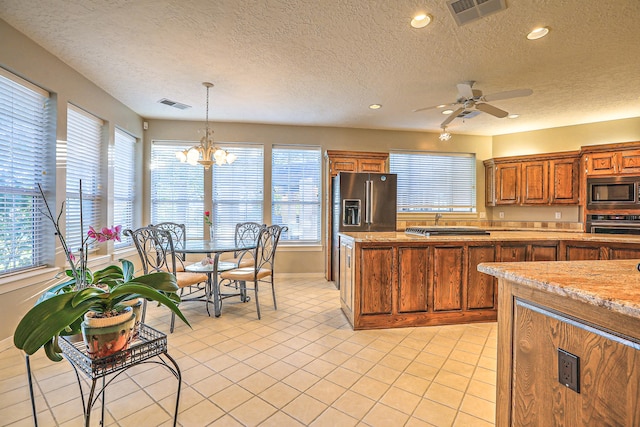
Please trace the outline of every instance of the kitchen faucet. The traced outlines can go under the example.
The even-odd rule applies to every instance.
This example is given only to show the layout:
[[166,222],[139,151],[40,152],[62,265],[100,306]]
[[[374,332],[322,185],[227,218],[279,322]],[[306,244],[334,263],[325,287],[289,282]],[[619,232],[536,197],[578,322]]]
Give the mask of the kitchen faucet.
[[442,214],[440,213],[436,213],[435,218],[435,225],[437,226],[439,221],[442,217]]

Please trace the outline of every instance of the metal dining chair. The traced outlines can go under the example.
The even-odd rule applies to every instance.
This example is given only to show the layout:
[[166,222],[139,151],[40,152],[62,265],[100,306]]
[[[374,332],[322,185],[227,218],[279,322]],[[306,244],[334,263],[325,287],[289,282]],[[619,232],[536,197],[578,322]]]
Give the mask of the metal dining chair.
[[[253,287],[258,319],[261,318],[260,308],[258,294],[259,282],[266,282],[268,278],[271,285],[274,307],[277,311],[277,306],[274,282],[274,269],[276,249],[282,232],[288,231],[287,226],[283,227],[276,225],[260,228],[257,240],[257,245],[253,253],[254,265],[249,267],[241,267],[226,271],[220,273],[220,285],[232,287],[240,290],[242,294],[246,293],[247,287],[247,282],[253,282]],[[244,301],[248,301],[247,297]]]
[[[254,222],[245,222],[236,224],[234,238],[236,246],[239,247],[245,243],[255,243],[259,235],[261,229],[265,228],[267,224],[261,224]],[[229,262],[235,264],[236,267],[250,267],[255,265],[255,261],[252,250],[243,250],[233,252],[233,258],[229,259],[225,259],[225,262]]]
[[[206,274],[185,272],[183,262],[176,254],[171,233],[165,230],[151,226],[139,228],[135,230],[124,230],[125,235],[131,236],[142,263],[144,274],[162,271],[174,274],[180,291],[181,301],[202,300],[209,302],[208,290],[206,285],[208,278]],[[173,332],[175,323],[175,314],[172,313],[170,328],[170,332]],[[202,292],[201,296],[186,299],[182,297]],[[146,309],[146,300],[143,308],[142,321],[144,321]],[[182,267],[180,271],[177,266]]]
[[[172,222],[162,222],[157,224],[149,224],[149,227],[154,227],[157,229],[169,232],[173,241],[174,249],[183,249],[186,245],[186,225]],[[186,264],[186,253],[178,251],[176,251],[175,256],[180,262],[175,263],[177,271],[183,271]]]

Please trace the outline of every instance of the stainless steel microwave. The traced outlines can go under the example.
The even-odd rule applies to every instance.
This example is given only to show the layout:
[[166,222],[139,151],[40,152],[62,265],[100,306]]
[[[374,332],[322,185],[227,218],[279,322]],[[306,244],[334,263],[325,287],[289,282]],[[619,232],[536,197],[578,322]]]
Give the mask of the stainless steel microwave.
[[640,177],[609,177],[605,178],[589,178],[587,181],[587,208],[591,210],[596,209],[614,209],[618,208],[629,209],[640,209],[640,199],[639,195],[640,187]]

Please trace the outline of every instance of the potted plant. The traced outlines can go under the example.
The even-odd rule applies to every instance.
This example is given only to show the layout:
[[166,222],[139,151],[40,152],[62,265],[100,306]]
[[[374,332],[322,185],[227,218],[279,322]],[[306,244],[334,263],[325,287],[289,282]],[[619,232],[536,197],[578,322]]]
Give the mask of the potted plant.
[[[154,301],[169,308],[189,326],[189,323],[177,306],[180,299],[176,292],[178,288],[175,277],[171,273],[160,272],[134,277],[134,266],[129,260],[120,260],[122,266],[112,265],[93,273],[87,267],[87,254],[90,242],[101,242],[120,239],[120,227],[105,228],[98,232],[90,227],[79,251],[78,258],[69,249],[59,227],[59,221],[64,209],[64,203],[57,218],[53,217],[41,188],[40,190],[46,206],[45,216],[52,221],[71,268],[65,271],[68,280],[46,290],[32,309],[27,312],[18,325],[14,334],[14,345],[30,355],[43,346],[48,357],[54,361],[62,360],[61,351],[58,345],[58,336],[63,335],[72,335],[80,333],[83,329],[90,334],[86,339],[88,353],[93,357],[104,357],[106,353],[118,351],[126,347],[135,317],[131,313],[132,309],[128,306],[127,301],[143,298]],[[116,327],[115,342],[105,344],[97,337],[97,333],[91,326],[91,319],[101,317],[113,317],[120,312],[126,312],[128,324]]]

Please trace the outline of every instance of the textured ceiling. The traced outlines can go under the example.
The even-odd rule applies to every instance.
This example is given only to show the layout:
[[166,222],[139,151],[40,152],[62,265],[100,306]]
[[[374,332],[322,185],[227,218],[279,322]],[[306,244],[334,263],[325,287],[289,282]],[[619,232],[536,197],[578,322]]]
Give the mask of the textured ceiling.
[[[452,102],[457,98],[456,83],[472,80],[486,94],[522,88],[533,89],[532,96],[492,102],[495,106],[521,116],[517,119],[498,119],[483,112],[470,120],[455,119],[448,128],[454,133],[491,135],[640,116],[640,0],[507,0],[507,9],[460,27],[454,21],[443,0],[46,0],[0,0],[0,17],[145,118],[200,120],[204,119],[205,90],[200,82],[212,81],[210,120],[220,121],[437,131],[444,117],[437,109],[414,113],[416,108]],[[409,27],[410,18],[419,11],[433,14],[433,23],[422,30]],[[547,37],[534,42],[525,38],[532,28],[545,25],[552,29]],[[182,111],[157,103],[163,98],[194,106]],[[367,109],[372,102],[384,105],[379,111]]]

